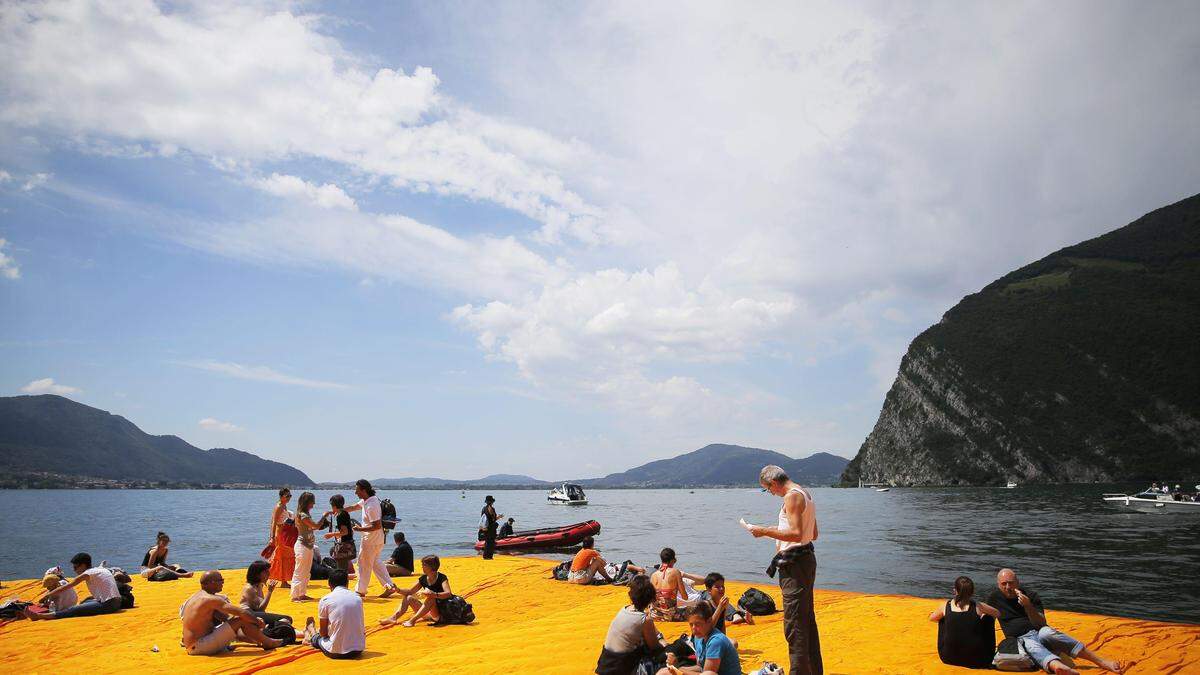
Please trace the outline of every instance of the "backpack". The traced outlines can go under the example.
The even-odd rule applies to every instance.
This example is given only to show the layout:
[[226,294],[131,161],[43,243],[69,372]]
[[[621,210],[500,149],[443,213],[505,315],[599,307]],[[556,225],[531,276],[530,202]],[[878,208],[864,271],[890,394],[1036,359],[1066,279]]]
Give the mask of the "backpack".
[[619,586],[627,586],[637,574],[628,568],[632,561],[626,560],[621,564],[618,572],[613,577],[612,584]]
[[398,521],[396,508],[389,498],[380,500],[382,529],[386,530],[391,530],[395,528]]
[[121,599],[121,609],[129,609],[135,607],[135,600],[131,585],[123,582],[118,582],[117,586]]
[[1017,638],[1013,637],[1006,637],[999,645],[992,663],[993,667],[1001,671],[1028,671],[1039,670],[1038,666],[1027,654]]
[[438,609],[440,616],[437,624],[469,624],[475,621],[475,616],[472,605],[465,600],[462,596],[454,595],[443,601],[438,601]]
[[0,606],[0,620],[11,620],[23,617],[23,609],[33,606],[33,603],[13,599]]
[[568,560],[560,563],[553,569],[552,574],[553,579],[561,581],[566,581],[569,577],[570,569],[572,561]]
[[293,626],[285,622],[278,622],[263,629],[263,634],[271,638],[283,641],[283,646],[297,644],[296,632]]
[[323,560],[319,560],[316,555],[314,556],[311,567],[310,574],[310,579],[315,580],[327,580],[329,577],[329,573],[337,566],[326,566]]
[[777,611],[774,599],[762,591],[755,588],[749,588],[743,594],[737,602],[737,606],[754,616],[760,616],[772,614]]

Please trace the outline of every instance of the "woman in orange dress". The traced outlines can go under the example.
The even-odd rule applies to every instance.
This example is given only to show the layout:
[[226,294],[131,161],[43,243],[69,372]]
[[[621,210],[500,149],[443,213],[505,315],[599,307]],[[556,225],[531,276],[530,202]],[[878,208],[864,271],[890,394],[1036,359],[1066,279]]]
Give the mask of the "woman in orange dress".
[[270,523],[270,543],[274,549],[272,554],[269,579],[278,581],[283,588],[290,588],[289,583],[294,573],[295,563],[294,545],[297,537],[297,530],[294,524],[290,524],[293,515],[288,510],[287,505],[291,498],[290,490],[283,488],[279,490],[279,501],[274,508]]

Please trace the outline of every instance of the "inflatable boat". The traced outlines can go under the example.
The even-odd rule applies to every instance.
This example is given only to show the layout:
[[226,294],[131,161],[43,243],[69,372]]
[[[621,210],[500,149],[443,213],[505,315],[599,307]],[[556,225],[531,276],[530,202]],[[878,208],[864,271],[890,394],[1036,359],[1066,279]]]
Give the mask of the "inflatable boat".
[[[505,538],[497,539],[496,550],[506,550],[548,548],[564,548],[576,545],[583,541],[586,537],[593,536],[599,533],[601,529],[600,523],[594,520],[564,526],[516,532]],[[474,548],[480,551],[484,545],[484,541],[477,541]]]

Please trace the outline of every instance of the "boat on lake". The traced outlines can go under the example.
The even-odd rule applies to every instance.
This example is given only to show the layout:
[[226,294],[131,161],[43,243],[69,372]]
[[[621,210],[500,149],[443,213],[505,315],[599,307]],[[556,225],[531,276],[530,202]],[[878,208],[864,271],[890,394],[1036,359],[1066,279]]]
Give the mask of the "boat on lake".
[[1008,481],[1006,484],[1006,489],[1014,489],[1018,487],[1018,483],[1014,481]]
[[556,504],[573,505],[587,505],[588,501],[582,487],[578,484],[564,483],[561,486],[553,488],[549,493],[547,498],[548,502]]
[[[496,540],[496,550],[518,550],[567,548],[579,544],[586,538],[598,534],[601,529],[600,522],[593,520],[562,526],[515,532],[509,536]],[[485,544],[482,540],[474,545],[475,550],[481,550]]]
[[1113,493],[1106,493],[1102,495],[1103,501],[1112,505],[1144,512],[1163,512],[1200,514],[1200,502],[1194,501],[1194,495],[1180,495],[1178,500],[1175,495],[1162,493],[1157,491],[1148,490],[1132,495]]

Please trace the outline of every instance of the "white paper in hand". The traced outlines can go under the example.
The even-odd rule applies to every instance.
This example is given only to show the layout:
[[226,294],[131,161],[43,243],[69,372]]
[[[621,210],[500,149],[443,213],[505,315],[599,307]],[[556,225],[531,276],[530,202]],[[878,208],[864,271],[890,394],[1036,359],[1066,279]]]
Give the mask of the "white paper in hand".
[[750,524],[745,521],[744,517],[739,519],[739,524],[743,527],[748,530],[750,530],[751,526]]

